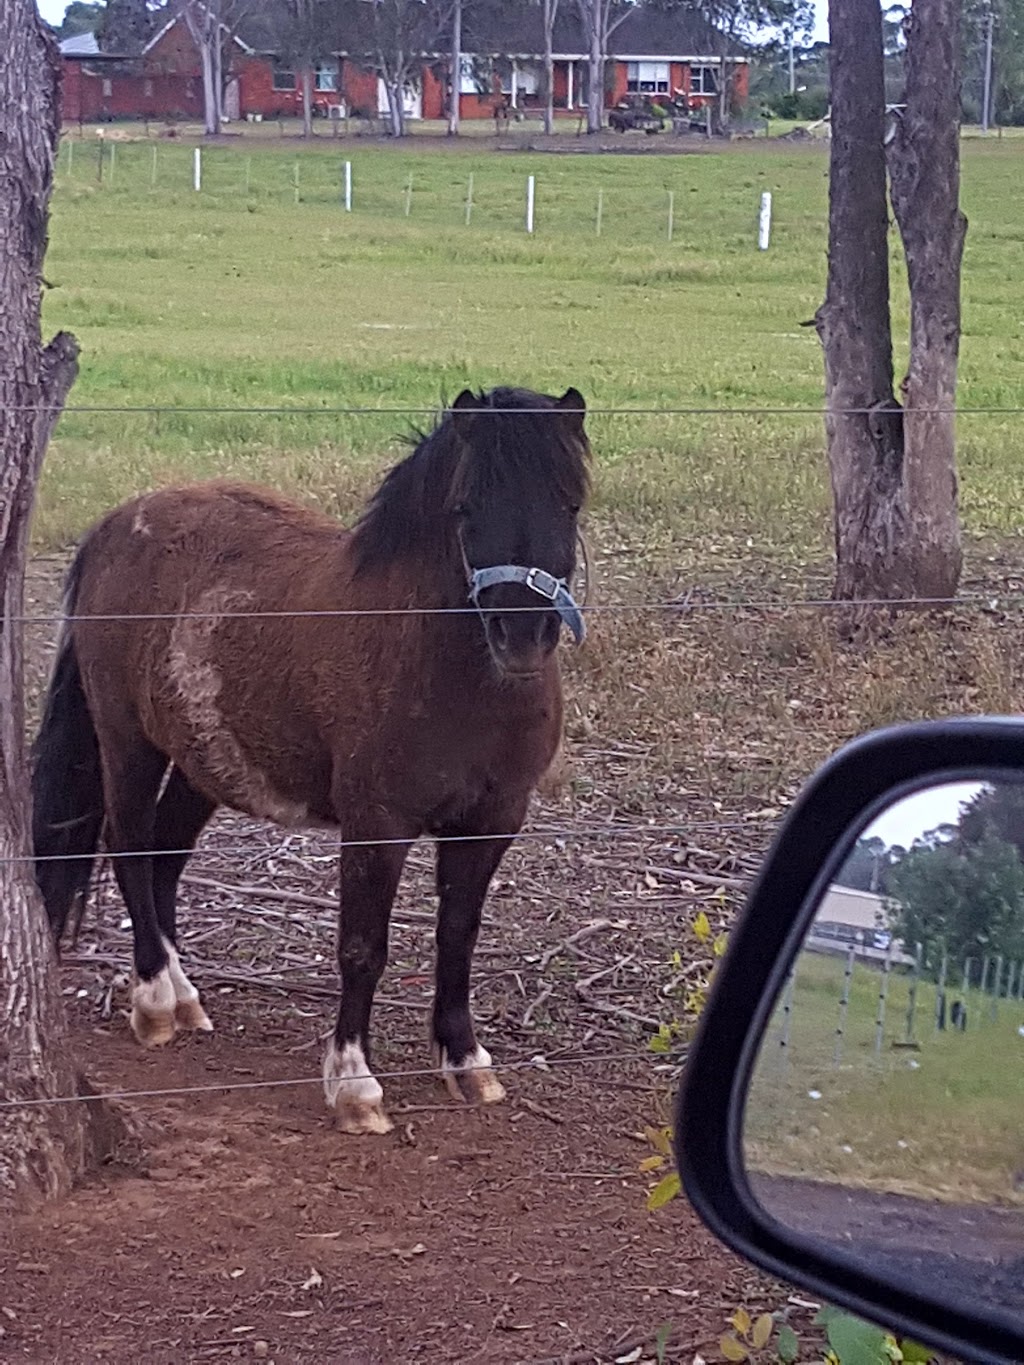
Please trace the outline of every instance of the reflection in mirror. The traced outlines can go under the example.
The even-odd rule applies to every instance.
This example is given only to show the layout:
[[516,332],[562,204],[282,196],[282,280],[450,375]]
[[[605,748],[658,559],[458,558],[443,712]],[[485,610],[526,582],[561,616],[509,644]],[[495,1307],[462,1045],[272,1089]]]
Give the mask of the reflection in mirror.
[[763,1037],[747,1100],[743,1136],[744,1160],[753,1196],[776,1221],[888,1277],[912,1282],[947,1303],[978,1309],[1000,1309],[1024,1321],[1024,784],[957,782],[931,788],[893,804],[864,831],[821,903]]

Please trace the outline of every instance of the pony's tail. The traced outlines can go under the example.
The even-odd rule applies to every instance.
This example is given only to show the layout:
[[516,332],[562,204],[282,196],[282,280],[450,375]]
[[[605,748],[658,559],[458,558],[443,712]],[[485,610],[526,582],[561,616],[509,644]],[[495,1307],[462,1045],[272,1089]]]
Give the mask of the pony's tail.
[[[55,940],[59,943],[76,902],[84,905],[103,827],[104,811],[99,744],[84,690],[71,627],[66,619],[62,625],[56,661],[47,696],[42,724],[32,750],[33,844],[36,876]],[[83,553],[80,549],[67,576],[63,607],[65,616],[74,614],[80,583]]]

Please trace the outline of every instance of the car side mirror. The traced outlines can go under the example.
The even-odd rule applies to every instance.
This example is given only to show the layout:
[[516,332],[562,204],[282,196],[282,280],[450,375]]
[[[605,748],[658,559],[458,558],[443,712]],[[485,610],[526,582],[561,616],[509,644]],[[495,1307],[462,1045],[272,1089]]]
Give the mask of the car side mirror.
[[914,724],[870,734],[841,750],[810,780],[775,841],[719,966],[680,1089],[675,1127],[677,1158],[684,1188],[700,1217],[724,1242],[756,1264],[846,1309],[947,1352],[976,1361],[1024,1361],[1024,720],[988,718]]

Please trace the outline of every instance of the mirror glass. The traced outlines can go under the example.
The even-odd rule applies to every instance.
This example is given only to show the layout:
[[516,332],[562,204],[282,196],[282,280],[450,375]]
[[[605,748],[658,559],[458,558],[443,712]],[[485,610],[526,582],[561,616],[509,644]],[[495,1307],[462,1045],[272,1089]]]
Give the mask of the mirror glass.
[[742,1150],[754,1198],[776,1221],[886,1276],[912,1282],[933,1297],[975,1309],[997,1309],[1024,1320],[1024,784],[957,781],[901,798],[865,828],[820,904],[762,1038],[745,1110]]

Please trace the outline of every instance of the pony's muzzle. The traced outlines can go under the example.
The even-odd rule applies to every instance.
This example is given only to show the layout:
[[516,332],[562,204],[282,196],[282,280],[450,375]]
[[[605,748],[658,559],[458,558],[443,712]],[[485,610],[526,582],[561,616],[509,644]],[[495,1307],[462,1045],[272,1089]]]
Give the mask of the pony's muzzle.
[[538,675],[557,646],[561,627],[561,618],[556,610],[531,606],[527,609],[513,610],[485,610],[483,614],[485,633],[492,658],[502,673],[511,678],[527,679]]

